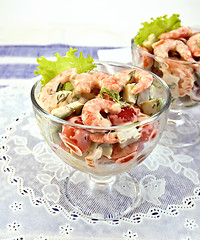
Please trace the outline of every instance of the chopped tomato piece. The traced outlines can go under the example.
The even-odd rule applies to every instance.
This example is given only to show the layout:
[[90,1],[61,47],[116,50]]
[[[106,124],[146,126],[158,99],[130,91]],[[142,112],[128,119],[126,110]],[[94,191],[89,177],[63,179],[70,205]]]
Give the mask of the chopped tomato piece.
[[130,122],[130,123],[133,122],[131,123],[137,122],[137,114],[134,108],[135,107],[129,106],[131,107],[126,107],[122,108],[121,112],[117,114],[110,114],[109,112],[108,116],[112,124],[113,125],[115,126],[124,124]]
[[149,124],[146,124],[142,127],[140,141],[146,141],[144,142],[152,140],[156,137],[157,133],[157,131],[153,124],[151,123],[147,123]]
[[[62,130],[61,138],[66,146],[68,147],[78,155],[78,156],[82,156],[83,154],[88,148],[90,144],[90,140],[89,135],[90,135],[88,131],[84,129],[72,126],[65,124],[67,125],[63,125]],[[82,124],[82,121],[80,116],[76,117],[72,117],[67,121],[72,122],[78,124]]]

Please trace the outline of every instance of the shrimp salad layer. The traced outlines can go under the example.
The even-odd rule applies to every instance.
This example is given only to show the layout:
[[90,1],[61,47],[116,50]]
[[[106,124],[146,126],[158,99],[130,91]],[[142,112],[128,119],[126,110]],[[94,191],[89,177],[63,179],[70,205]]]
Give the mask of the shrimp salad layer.
[[190,27],[186,26],[181,26],[181,21],[178,14],[174,14],[168,18],[167,15],[154,19],[152,18],[150,23],[145,22],[134,39],[135,44],[143,51],[154,55],[154,57],[147,54],[143,54],[143,60],[142,67],[150,70],[161,77],[168,85],[174,98],[190,96],[192,101],[200,101],[200,32],[194,30]]
[[40,92],[38,101],[41,107],[47,112],[57,117],[76,124],[94,127],[101,127],[101,130],[89,129],[67,124],[63,124],[61,129],[58,134],[61,140],[59,144],[62,149],[79,159],[84,161],[89,167],[94,168],[101,164],[124,163],[136,158],[138,154],[143,148],[144,143],[151,141],[157,136],[157,127],[152,122],[136,127],[130,127],[119,130],[102,130],[102,128],[108,128],[113,126],[126,125],[143,121],[161,110],[164,103],[163,99],[155,94],[157,86],[154,86],[154,80],[153,75],[146,71],[139,69],[134,69],[130,68],[111,74],[93,69],[85,72],[80,72],[78,66],[65,70],[51,79],[43,85]]

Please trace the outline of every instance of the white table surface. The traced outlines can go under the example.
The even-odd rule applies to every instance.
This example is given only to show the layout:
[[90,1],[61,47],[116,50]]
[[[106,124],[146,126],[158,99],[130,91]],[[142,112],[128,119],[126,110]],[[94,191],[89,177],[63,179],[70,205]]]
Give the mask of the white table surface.
[[72,0],[59,0],[55,1],[51,0],[14,0],[0,0],[0,44],[31,44],[64,43],[85,46],[130,46],[130,38],[135,35],[142,22],[151,20],[149,18],[167,15],[171,16],[173,13],[180,14],[183,25],[198,26],[200,21],[199,10],[199,0],[170,0],[166,1],[154,0],[150,1],[146,0],[141,1],[131,0],[116,1],[114,0]]

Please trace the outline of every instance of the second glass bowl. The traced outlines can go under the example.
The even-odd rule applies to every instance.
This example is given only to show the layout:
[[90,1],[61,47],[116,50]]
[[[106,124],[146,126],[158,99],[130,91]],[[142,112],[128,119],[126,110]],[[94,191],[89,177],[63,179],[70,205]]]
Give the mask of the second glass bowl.
[[166,58],[158,57],[148,52],[139,46],[135,45],[134,39],[131,39],[131,45],[132,57],[133,65],[135,65],[148,70],[154,73],[160,77],[168,84],[170,91],[172,95],[172,102],[170,108],[169,117],[167,125],[162,138],[160,142],[164,145],[172,147],[181,147],[188,146],[192,145],[196,143],[200,140],[200,129],[198,124],[191,116],[187,114],[185,110],[190,107],[196,107],[200,102],[200,62],[192,62],[180,60],[176,60],[171,58]]

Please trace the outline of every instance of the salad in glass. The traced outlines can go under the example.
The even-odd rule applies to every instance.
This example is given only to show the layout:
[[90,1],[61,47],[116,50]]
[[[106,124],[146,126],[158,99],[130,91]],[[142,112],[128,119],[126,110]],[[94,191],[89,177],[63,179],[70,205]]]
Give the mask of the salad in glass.
[[152,18],[150,23],[144,22],[143,26],[132,40],[133,62],[140,66],[153,72],[161,77],[168,85],[171,91],[174,100],[181,97],[183,102],[190,99],[192,102],[196,102],[200,101],[200,31],[187,26],[181,26],[181,21],[178,14],[174,14],[170,17],[167,17],[167,15],[154,19]]
[[[43,57],[37,59],[39,64],[36,74],[40,74],[40,78],[34,85],[31,92],[31,98],[37,122],[44,137],[50,147],[65,163],[74,168],[86,173],[85,187],[77,188],[78,183],[73,182],[73,175],[68,179],[66,195],[71,205],[87,216],[97,216],[103,219],[117,217],[132,209],[139,195],[139,186],[131,175],[126,172],[140,163],[151,153],[160,139],[166,124],[171,97],[167,84],[154,74],[140,68],[120,63],[93,61],[92,57],[84,58],[81,52],[79,59],[75,55],[76,49],[70,49],[63,58],[56,53],[57,61],[49,61]],[[75,198],[70,190],[72,185],[82,199],[92,199],[95,210],[84,204],[84,200],[80,201]],[[132,193],[131,195],[122,189],[120,185],[124,181],[129,185],[129,189]],[[102,193],[106,204],[102,204]],[[125,203],[119,206],[120,201]]]
[[[198,105],[200,101],[200,30],[195,29],[190,27],[181,25],[181,21],[178,14],[174,14],[170,17],[166,16],[157,17],[156,19],[152,18],[150,22],[146,22],[142,23],[143,27],[138,31],[137,35],[133,38],[131,43],[133,64],[148,70],[161,77],[167,84],[172,95],[172,102],[169,115],[169,119],[163,139],[161,142],[165,145],[173,147],[180,147],[194,145],[200,138],[200,130],[198,124],[185,112],[181,110]],[[187,129],[187,135],[185,130],[183,129]]]
[[[67,121],[57,133],[56,140],[60,147],[66,151],[84,162],[88,166],[95,169],[99,169],[99,165],[127,162],[138,158],[146,142],[151,142],[157,136],[158,128],[157,124],[149,123],[150,117],[160,112],[165,104],[160,85],[151,73],[143,70],[130,67],[124,67],[121,71],[111,74],[94,70],[98,66],[94,62],[88,63],[87,70],[80,69],[76,66],[63,71],[54,77],[48,76],[43,72],[45,67],[44,58],[41,57],[39,69],[36,73],[44,74],[41,82],[42,86],[38,96],[37,102],[42,109],[53,116]],[[75,51],[71,48],[66,55],[73,55]],[[120,129],[116,129],[116,126],[125,126],[127,127]],[[97,127],[97,129],[90,129],[89,127]],[[144,120],[147,124],[141,124]],[[57,60],[60,61],[60,55]],[[131,126],[134,122],[135,126]],[[77,124],[76,128],[73,124]]]

